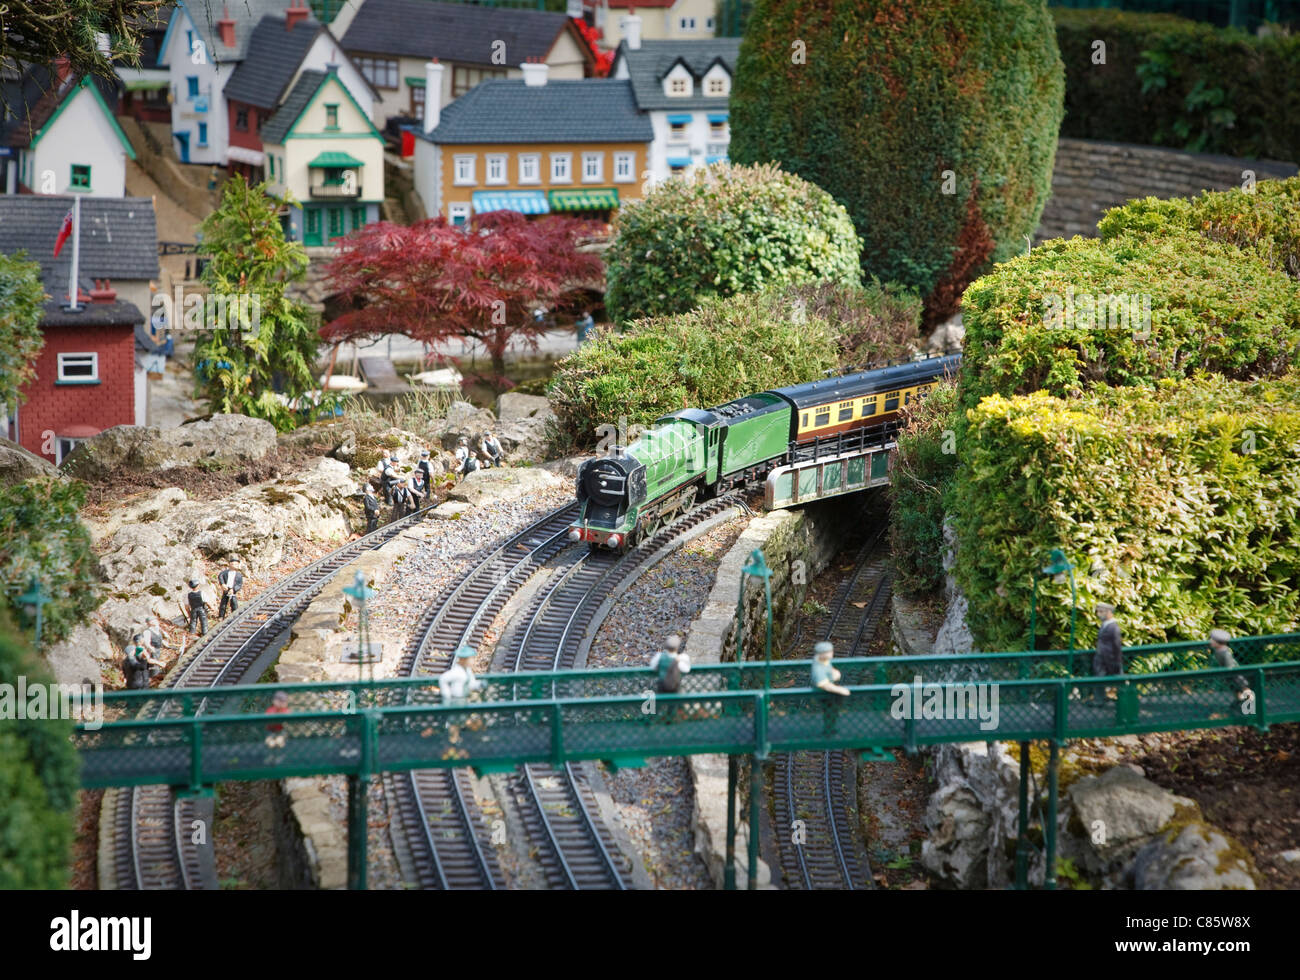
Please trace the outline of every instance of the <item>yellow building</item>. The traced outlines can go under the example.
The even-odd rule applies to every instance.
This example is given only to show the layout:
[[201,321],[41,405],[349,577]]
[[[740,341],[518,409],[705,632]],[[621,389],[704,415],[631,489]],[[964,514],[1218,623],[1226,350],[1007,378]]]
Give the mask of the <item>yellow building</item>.
[[[648,165],[648,152],[653,133],[649,120],[637,110],[630,82],[605,79],[548,81],[545,63],[523,64],[523,80],[487,80],[445,107],[426,102],[423,125],[415,134],[414,174],[416,187],[430,216],[440,215],[459,225],[475,214],[504,208],[531,215],[558,213],[608,220],[624,201],[641,198]],[[427,91],[439,91],[442,65],[427,64]]]

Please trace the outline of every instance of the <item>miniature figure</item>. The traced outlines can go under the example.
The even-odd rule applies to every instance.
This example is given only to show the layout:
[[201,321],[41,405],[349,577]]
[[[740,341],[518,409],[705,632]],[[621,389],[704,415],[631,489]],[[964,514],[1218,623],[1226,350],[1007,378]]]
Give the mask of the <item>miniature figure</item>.
[[670,635],[665,642],[666,650],[657,652],[650,658],[649,667],[657,672],[657,692],[662,693],[678,693],[682,675],[690,672],[689,655],[678,652],[682,641],[678,635]]
[[444,701],[464,699],[470,692],[479,690],[484,686],[482,681],[477,679],[470,668],[470,663],[478,653],[473,647],[463,646],[455,651],[453,666],[440,675],[438,682],[441,696]]
[[814,662],[811,669],[811,685],[823,691],[843,696],[847,696],[851,693],[848,689],[837,684],[841,677],[841,672],[830,664],[833,657],[833,645],[828,641],[820,641],[814,647]]

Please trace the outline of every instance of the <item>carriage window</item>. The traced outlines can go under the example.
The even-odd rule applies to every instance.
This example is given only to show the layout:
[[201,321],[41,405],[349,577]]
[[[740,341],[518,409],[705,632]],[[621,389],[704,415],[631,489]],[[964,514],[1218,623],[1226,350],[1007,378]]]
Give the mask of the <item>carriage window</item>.
[[900,394],[899,390],[885,394],[884,411],[888,412],[897,410],[899,406]]
[[877,409],[877,403],[875,397],[864,401],[862,409],[862,417],[868,417],[874,415]]
[[904,405],[910,404],[912,393],[910,390],[904,393]]
[[830,412],[828,407],[824,410],[818,410],[815,416],[814,427],[819,427],[829,424],[830,418]]
[[806,428],[808,427],[808,423],[809,415],[806,411],[802,415],[801,427]]
[[846,421],[853,418],[854,404],[852,401],[848,401],[839,403],[838,421]]

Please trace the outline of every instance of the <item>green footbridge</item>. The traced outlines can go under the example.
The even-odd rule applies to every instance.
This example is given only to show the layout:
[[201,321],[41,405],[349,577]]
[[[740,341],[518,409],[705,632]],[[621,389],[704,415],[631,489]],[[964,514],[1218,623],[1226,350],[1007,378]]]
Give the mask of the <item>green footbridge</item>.
[[[105,696],[103,720],[79,723],[75,734],[85,788],[165,784],[182,793],[207,793],[217,782],[345,773],[355,787],[379,772],[469,766],[480,772],[512,770],[520,764],[602,760],[614,766],[636,766],[653,757],[713,753],[732,756],[733,791],[737,757],[748,756],[754,769],[773,751],[859,749],[866,758],[887,759],[886,750],[947,742],[990,741],[1020,742],[1022,763],[1033,739],[1050,742],[1046,885],[1053,888],[1058,749],[1065,739],[1245,725],[1266,730],[1270,724],[1300,720],[1300,633],[1233,639],[1236,668],[1217,668],[1205,643],[1186,642],[1126,648],[1126,674],[1108,678],[1089,677],[1091,651],[1040,651],[949,656],[857,658],[835,661],[851,694],[845,698],[810,688],[810,661],[749,662],[697,667],[684,677],[680,693],[654,695],[654,673],[646,668],[484,676],[484,687],[465,700],[444,704],[430,678],[111,693]],[[1021,765],[1021,849],[1027,824],[1028,765]],[[275,690],[288,693],[290,713],[265,715]],[[352,822],[364,827],[365,793],[353,791],[354,812]],[[356,858],[353,883],[364,886],[364,842]],[[757,818],[758,794],[751,794],[751,819]]]

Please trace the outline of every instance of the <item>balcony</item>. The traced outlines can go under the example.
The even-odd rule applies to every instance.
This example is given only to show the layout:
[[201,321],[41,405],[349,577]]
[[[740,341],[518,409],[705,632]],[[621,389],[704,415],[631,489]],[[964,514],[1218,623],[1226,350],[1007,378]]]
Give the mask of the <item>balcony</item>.
[[318,199],[338,200],[360,198],[362,189],[359,172],[364,162],[340,151],[325,151],[307,164],[312,177],[308,195]]
[[342,180],[338,181],[327,181],[309,186],[309,193],[312,198],[325,199],[355,199],[360,198],[362,191],[361,185],[355,180],[350,181]]

